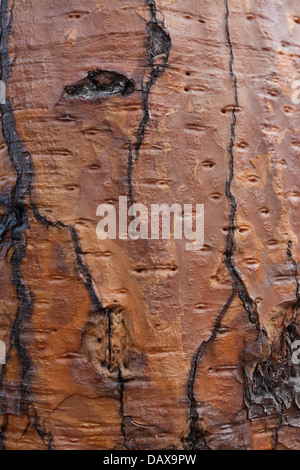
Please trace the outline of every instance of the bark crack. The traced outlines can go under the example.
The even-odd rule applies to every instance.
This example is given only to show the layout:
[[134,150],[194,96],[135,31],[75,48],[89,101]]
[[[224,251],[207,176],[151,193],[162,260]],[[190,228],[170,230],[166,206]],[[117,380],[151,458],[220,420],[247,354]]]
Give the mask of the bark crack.
[[[30,375],[31,361],[21,337],[22,327],[25,321],[29,321],[33,313],[33,294],[22,277],[22,267],[27,247],[27,237],[26,233],[30,228],[30,203],[32,184],[32,166],[31,155],[25,149],[16,129],[13,107],[11,101],[7,100],[1,107],[2,132],[7,148],[8,154],[16,172],[16,182],[7,206],[10,212],[6,218],[6,224],[1,234],[0,245],[4,234],[10,232],[12,243],[14,250],[12,257],[12,280],[16,289],[19,305],[15,320],[11,329],[9,347],[5,361],[8,362],[12,349],[16,348],[21,369],[21,379],[19,412],[24,412],[30,421],[29,406],[33,407],[35,418],[35,426],[39,421],[37,412],[31,401],[30,395],[31,379]],[[6,85],[14,63],[10,61],[9,52],[9,40],[13,18],[14,2],[10,11],[8,7],[9,0],[2,0],[1,5],[1,36],[0,40],[1,54],[0,61],[1,79]],[[5,415],[6,411],[5,398],[5,393],[3,389],[3,382],[6,372],[6,365],[3,365],[0,377],[1,399],[1,414]],[[1,446],[5,448],[5,427],[2,427],[1,436]],[[51,435],[43,433],[43,443],[46,437],[50,443]],[[39,428],[35,427],[40,436]]]
[[294,310],[298,309],[300,306],[300,281],[298,275],[298,265],[296,260],[294,259],[292,250],[293,246],[293,245],[292,241],[288,241],[287,255],[291,262],[294,269],[294,275],[296,287],[296,294],[295,292],[296,297],[296,301],[294,306]]
[[81,275],[82,279],[90,298],[91,302],[97,309],[98,313],[107,315],[107,313],[103,306],[101,299],[98,296],[95,290],[93,277],[83,259],[83,254],[82,250],[80,246],[79,239],[75,226],[71,225],[67,225],[60,221],[56,221],[54,222],[48,219],[43,215],[41,215],[38,209],[31,198],[30,203],[35,219],[46,226],[55,228],[68,230],[71,236],[73,242],[74,250],[76,255],[77,269]]
[[144,78],[141,84],[142,108],[143,115],[137,131],[137,138],[134,151],[134,156],[130,146],[128,158],[128,184],[129,198],[132,205],[134,200],[133,195],[132,179],[133,163],[139,159],[140,150],[143,144],[147,127],[150,120],[149,100],[152,87],[154,86],[159,76],[163,74],[167,67],[168,63],[171,46],[171,38],[163,22],[157,18],[157,9],[155,0],[144,0],[149,8],[151,19],[146,24],[146,32],[147,34],[146,47],[150,69],[150,75],[148,79],[145,78],[147,70],[145,72]]
[[199,416],[197,409],[197,400],[195,390],[195,383],[198,369],[209,347],[215,340],[221,324],[237,292],[245,310],[249,316],[250,322],[254,324],[259,333],[267,334],[260,327],[260,322],[255,303],[251,298],[242,279],[237,267],[234,262],[234,253],[236,249],[235,236],[236,227],[235,222],[237,210],[237,205],[235,197],[232,191],[232,185],[234,178],[234,150],[236,138],[236,125],[237,119],[236,112],[239,106],[237,79],[234,70],[234,58],[233,45],[231,39],[229,20],[230,13],[229,9],[228,0],[224,0],[225,4],[225,27],[227,43],[230,55],[229,64],[229,69],[234,95],[234,104],[232,110],[232,120],[230,130],[230,142],[227,150],[229,157],[229,176],[226,182],[225,193],[230,203],[229,224],[225,250],[225,264],[233,282],[232,289],[232,293],[217,318],[209,339],[200,345],[193,357],[187,388],[187,395],[190,405],[190,431],[188,436],[185,441],[187,448],[194,449],[199,447],[199,441],[202,437],[202,448],[208,448],[204,438],[204,431],[200,429]]
[[[185,449],[192,450],[203,448],[210,450],[205,440],[205,433],[199,424],[200,419],[197,407],[198,407],[195,389],[195,383],[199,367],[207,351],[216,338],[221,326],[222,321],[231,305],[236,293],[236,288],[234,284],[232,292],[225,305],[219,313],[209,339],[205,341],[203,341],[193,356],[187,387],[187,396],[190,404],[189,417],[189,433],[184,441]],[[199,444],[202,438],[202,445]]]
[[119,366],[118,373],[119,392],[120,406],[120,415],[122,420],[121,423],[121,430],[123,437],[123,444],[126,449],[130,449],[130,448],[127,443],[126,428],[126,420],[127,416],[124,413],[124,401],[125,383],[122,372],[120,367]]

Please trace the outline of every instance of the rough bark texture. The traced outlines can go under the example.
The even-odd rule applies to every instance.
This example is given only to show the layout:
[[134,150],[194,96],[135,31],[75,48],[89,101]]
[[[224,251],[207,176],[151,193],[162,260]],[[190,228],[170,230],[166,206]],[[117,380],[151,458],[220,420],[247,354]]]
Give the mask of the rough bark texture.
[[[300,172],[299,106],[292,104],[293,81],[300,77],[300,5],[298,0],[67,0],[1,0],[1,78],[7,85],[7,104],[1,105],[0,254],[0,340],[6,341],[7,359],[0,376],[1,395],[0,446],[5,449],[300,449],[300,396],[297,384],[300,368],[291,361],[291,344],[300,337],[298,261],[300,256],[299,234]],[[205,247],[198,252],[185,251],[185,240],[98,241],[96,209],[102,202],[118,204],[119,194],[149,207],[151,203],[205,204]]]

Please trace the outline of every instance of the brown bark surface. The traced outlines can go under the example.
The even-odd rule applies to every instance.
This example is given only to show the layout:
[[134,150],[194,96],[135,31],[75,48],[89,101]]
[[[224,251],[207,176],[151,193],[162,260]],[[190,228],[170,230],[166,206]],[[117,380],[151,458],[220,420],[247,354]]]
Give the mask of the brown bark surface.
[[[300,367],[292,363],[292,343],[300,339],[298,262],[300,255],[299,235],[300,171],[299,105],[293,104],[293,82],[300,79],[300,7],[299,0],[84,0],[53,1],[45,0],[1,0],[1,78],[7,85],[7,102],[1,105],[0,186],[0,339],[6,343],[7,357],[0,376],[0,446],[12,449],[300,449]],[[96,208],[105,202],[117,206],[120,194],[149,208],[151,204],[205,204],[205,245],[200,251],[186,251],[185,240],[98,240]]]

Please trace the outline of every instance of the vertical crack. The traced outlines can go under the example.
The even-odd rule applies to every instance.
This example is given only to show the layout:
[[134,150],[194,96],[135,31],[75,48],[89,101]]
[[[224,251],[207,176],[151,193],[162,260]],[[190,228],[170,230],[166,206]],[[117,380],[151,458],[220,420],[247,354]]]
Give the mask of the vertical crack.
[[[295,319],[295,314],[297,314],[300,304],[300,291],[299,293],[300,285],[298,275],[298,265],[296,261],[293,256],[292,247],[293,249],[293,244],[291,240],[288,241],[287,254],[289,260],[290,260],[294,270],[295,288],[295,295],[296,299],[293,308],[293,316],[291,320],[288,325],[285,325],[285,329],[283,335],[288,334],[288,331],[292,326]],[[281,399],[275,395],[275,397],[277,404],[278,410],[277,414],[278,418],[276,426],[274,429],[272,446],[272,450],[277,450],[278,446],[279,438],[279,432],[282,425],[283,419],[284,410],[285,406]],[[289,333],[292,334],[292,332]]]
[[150,77],[145,81],[145,76],[141,84],[142,108],[143,115],[138,128],[134,154],[134,156],[130,147],[129,151],[128,160],[128,171],[127,175],[128,179],[129,197],[132,205],[133,201],[132,175],[133,167],[133,163],[138,160],[141,147],[143,145],[145,134],[150,118],[149,103],[149,99],[152,87],[154,86],[159,76],[163,74],[167,67],[171,46],[171,38],[163,22],[157,18],[157,9],[155,0],[145,0],[145,2],[149,8],[151,19],[146,24],[146,32],[147,34],[146,47],[150,69]]
[[[195,389],[195,385],[198,369],[207,351],[216,338],[221,326],[222,321],[231,305],[236,293],[236,287],[233,285],[232,293],[225,305],[219,313],[209,339],[205,341],[203,341],[193,356],[191,366],[187,387],[187,396],[190,404],[189,417],[189,433],[184,442],[185,447],[189,450],[193,450],[201,448],[205,448],[209,451],[209,448],[205,440],[205,433],[201,428],[199,423],[200,419],[197,409],[197,401]],[[202,438],[202,447],[199,443]]]
[[[30,425],[29,407],[32,407],[34,415],[34,428],[44,443],[48,442],[48,448],[52,449],[52,436],[41,427],[39,416],[29,397],[30,385],[29,373],[32,365],[28,352],[22,342],[21,335],[22,326],[25,321],[30,319],[33,313],[33,294],[22,277],[22,266],[26,254],[27,242],[27,232],[30,228],[30,218],[32,212],[36,221],[48,227],[54,227],[69,230],[72,239],[76,256],[77,267],[90,298],[91,302],[96,308],[98,314],[103,314],[111,318],[96,293],[92,276],[83,259],[83,254],[75,227],[58,221],[53,222],[49,220],[39,212],[32,199],[32,183],[34,171],[30,153],[24,149],[24,145],[16,129],[13,107],[11,101],[7,100],[6,104],[1,106],[2,116],[2,130],[9,154],[17,175],[16,183],[9,206],[10,212],[0,228],[0,244],[4,235],[10,232],[14,250],[12,258],[13,278],[20,304],[15,321],[11,330],[9,351],[6,358],[8,362],[12,348],[16,347],[21,365],[22,374],[21,397],[21,409],[27,414]],[[171,41],[162,21],[158,21],[155,1],[147,0],[151,15],[151,20],[147,24],[147,51],[151,68],[150,76],[146,83],[142,85],[142,96],[143,116],[137,132],[137,139],[134,156],[130,145],[129,152],[128,179],[130,200],[133,204],[132,171],[134,158],[138,159],[140,149],[143,142],[146,128],[150,118],[149,111],[149,97],[151,89],[157,79],[164,71],[167,65],[171,45]],[[9,19],[7,13],[9,0],[3,0],[1,4],[1,78],[6,84],[10,75],[13,63],[9,57],[9,39],[13,17],[13,5]],[[120,414],[122,418],[121,427],[126,448],[126,438],[124,407],[124,381],[121,369],[119,368],[118,377],[120,400]],[[6,426],[2,426],[0,436],[1,446],[5,447],[5,432]],[[0,378],[0,385],[1,389],[6,371],[4,364]],[[5,405],[1,411],[5,415]],[[109,331],[109,345],[111,340]]]
[[187,387],[187,395],[190,405],[189,417],[190,421],[189,435],[185,440],[185,446],[189,449],[194,449],[199,448],[199,442],[202,438],[202,448],[208,448],[204,438],[205,433],[200,427],[197,406],[197,400],[195,390],[195,383],[198,369],[209,347],[215,340],[219,330],[221,323],[229,308],[237,292],[246,312],[248,313],[250,322],[254,324],[259,333],[266,335],[265,331],[260,329],[260,322],[255,303],[251,298],[249,294],[234,261],[234,253],[236,248],[235,237],[235,232],[236,228],[235,223],[237,208],[236,199],[232,192],[232,185],[234,178],[234,150],[236,138],[236,126],[237,118],[236,113],[239,106],[237,79],[234,70],[234,55],[230,32],[229,19],[230,14],[228,0],[224,0],[225,4],[225,27],[227,43],[230,55],[229,64],[229,70],[232,83],[234,98],[234,104],[232,108],[232,120],[230,128],[230,142],[228,147],[229,163],[229,176],[226,182],[225,193],[230,203],[229,224],[225,250],[225,264],[233,282],[232,289],[232,293],[217,318],[209,339],[201,344],[193,356]]
[[[22,267],[27,247],[27,237],[26,233],[30,228],[30,216],[32,211],[37,221],[50,225],[70,229],[76,254],[78,269],[83,278],[92,303],[103,313],[103,307],[94,290],[92,277],[83,261],[77,234],[74,227],[68,227],[61,223],[51,224],[45,217],[41,216],[32,201],[32,190],[33,168],[31,154],[23,148],[24,146],[17,132],[12,102],[8,100],[1,107],[2,132],[7,148],[9,157],[14,167],[17,176],[15,186],[12,192],[11,199],[7,205],[10,211],[6,218],[6,222],[1,233],[0,244],[4,235],[9,231],[14,249],[12,257],[12,278],[16,289],[19,305],[16,317],[11,329],[9,347],[6,358],[7,364],[12,350],[15,346],[21,366],[20,410],[26,414],[30,423],[29,407],[32,407],[34,415],[34,428],[44,443],[48,445],[48,449],[52,449],[52,435],[41,428],[39,417],[36,409],[30,401],[30,389],[31,383],[30,372],[32,364],[28,353],[21,337],[22,327],[25,321],[29,321],[33,313],[33,294],[22,277]],[[0,43],[1,55],[0,59],[1,79],[6,85],[12,69],[9,54],[9,40],[13,18],[14,3],[11,10],[8,9],[9,0],[2,0],[1,5],[1,34]],[[1,414],[5,415],[7,406],[3,403],[4,399],[3,380],[6,374],[7,366],[3,364],[0,376],[1,399],[2,401]],[[5,448],[5,427],[2,426],[0,436],[0,445]],[[8,11],[11,11],[8,19]]]
[[236,247],[235,238],[235,221],[237,209],[236,199],[231,190],[234,177],[234,155],[233,151],[235,146],[236,134],[236,123],[237,119],[236,112],[239,106],[237,80],[234,70],[234,58],[233,47],[230,34],[229,17],[230,13],[229,9],[228,0],[225,0],[225,25],[227,42],[230,52],[229,69],[234,95],[234,105],[232,109],[232,116],[230,142],[228,149],[229,159],[229,177],[226,183],[226,197],[229,199],[230,205],[229,226],[225,252],[225,263],[236,287],[243,305],[249,316],[250,322],[254,324],[259,332],[260,330],[260,322],[255,303],[251,298],[247,291],[246,287],[236,266],[233,258]]
[[6,430],[8,423],[8,418],[7,416],[3,416],[3,422],[1,426],[0,427],[0,451],[3,450],[5,450],[5,444],[6,434]]
[[[232,193],[231,188],[234,177],[234,154],[236,123],[236,111],[239,105],[238,96],[237,80],[234,71],[234,56],[229,24],[229,11],[228,0],[225,0],[226,16],[226,33],[228,45],[230,52],[230,62],[229,66],[235,101],[232,112],[231,134],[230,143],[228,148],[230,173],[226,186],[226,193],[231,205],[225,260],[227,268],[239,292],[239,296],[250,319],[258,331],[258,336],[256,342],[256,366],[250,382],[245,379],[245,389],[248,409],[254,404],[260,405],[270,412],[277,409],[277,423],[274,429],[272,447],[277,450],[279,432],[283,419],[284,408],[289,406],[286,396],[294,393],[288,383],[291,372],[290,353],[277,353],[278,346],[275,341],[270,348],[267,332],[260,323],[256,305],[248,293],[233,259],[236,246],[234,238],[235,230],[235,218],[237,210],[236,200]],[[298,266],[292,255],[292,242],[289,240],[287,254],[293,265],[296,285],[296,301],[293,306],[293,311],[299,307],[300,303],[298,272]],[[262,344],[269,349],[269,354],[263,352]],[[251,359],[251,367],[255,366],[253,351]],[[285,336],[287,329],[282,333],[282,341],[285,341]],[[249,375],[251,368],[247,365]],[[247,376],[245,369],[243,373]]]
[[287,255],[288,257],[291,262],[294,269],[294,276],[296,287],[296,291],[295,293],[296,297],[296,301],[294,306],[294,310],[298,309],[300,306],[300,283],[298,275],[298,265],[296,260],[294,259],[292,250],[293,246],[292,240],[288,242]]
[[[113,324],[112,313],[109,309],[108,316],[108,366],[107,366],[109,371],[111,370],[112,366],[112,328]],[[121,372],[119,368],[119,370],[119,375]]]
[[[22,277],[22,267],[27,248],[27,232],[30,228],[30,214],[29,201],[31,196],[32,180],[32,164],[30,154],[25,150],[16,130],[16,125],[11,101],[7,100],[1,107],[2,132],[7,148],[8,154],[16,172],[16,182],[8,206],[10,213],[7,219],[9,223],[4,230],[5,234],[9,232],[14,250],[12,257],[12,280],[15,287],[19,303],[18,310],[10,332],[9,346],[6,358],[6,363],[8,362],[12,349],[16,348],[21,370],[21,380],[19,412],[24,412],[29,419],[30,392],[31,380],[30,374],[31,362],[28,351],[22,341],[21,334],[24,322],[30,320],[33,313],[33,294]],[[10,60],[9,53],[9,40],[13,18],[14,2],[10,11],[8,7],[8,0],[2,0],[1,5],[1,31],[0,46],[1,54],[0,59],[1,79],[6,85],[9,78],[13,64]],[[1,400],[1,414],[6,415],[5,394],[3,387],[3,381],[7,368],[4,364],[0,376]],[[6,427],[2,426],[1,435],[1,446],[5,449],[5,433]]]
[[[127,172],[128,194],[131,206],[134,202],[133,185],[132,178],[134,162],[139,159],[140,149],[143,144],[147,127],[150,119],[149,104],[149,99],[152,88],[161,74],[165,71],[168,63],[171,46],[171,38],[163,22],[157,18],[157,9],[155,0],[144,0],[149,8],[151,19],[147,22],[146,27],[147,38],[146,47],[150,69],[150,77],[145,81],[145,76],[141,84],[142,108],[143,114],[137,132],[137,138],[135,146],[134,153],[129,143],[129,149],[127,167]],[[124,381],[120,367],[118,377],[120,392],[120,411],[122,418],[122,423],[121,427],[124,438],[124,445],[127,449],[126,438],[126,434],[124,410]]]
[[150,12],[151,16],[151,20],[154,21],[156,20],[157,11],[156,2],[155,0],[145,0],[145,2],[149,7]]
[[130,205],[131,207],[134,203],[133,190],[132,180],[133,164],[134,156],[132,152],[131,145],[129,145],[129,150],[128,163],[127,172],[128,192],[129,199]]
[[120,415],[122,420],[121,423],[121,430],[123,437],[123,444],[126,449],[129,449],[127,442],[126,430],[126,426],[125,419],[126,421],[126,416],[124,413],[124,398],[125,384],[121,369],[119,366],[118,373],[119,392],[120,406]]
[[272,450],[277,450],[278,446],[279,438],[279,431],[281,427],[283,419],[283,417],[284,405],[280,404],[278,414],[278,418],[276,426],[274,430],[272,442]]
[[140,123],[137,134],[137,140],[135,148],[135,158],[139,159],[139,152],[144,140],[145,132],[150,118],[149,109],[149,98],[151,90],[158,78],[165,70],[167,66],[171,47],[171,39],[169,34],[164,25],[163,21],[158,20],[157,13],[156,2],[153,0],[145,0],[145,2],[149,8],[151,16],[151,20],[146,24],[147,40],[146,46],[150,68],[151,68],[150,76],[146,83],[142,82],[142,97],[143,117]]

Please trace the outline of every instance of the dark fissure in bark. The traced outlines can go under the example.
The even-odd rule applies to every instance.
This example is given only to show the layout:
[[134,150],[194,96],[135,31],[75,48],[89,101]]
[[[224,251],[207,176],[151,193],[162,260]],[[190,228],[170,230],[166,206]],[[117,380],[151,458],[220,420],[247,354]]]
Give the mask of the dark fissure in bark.
[[77,99],[82,98],[88,100],[96,100],[108,98],[113,95],[127,96],[131,94],[135,91],[135,84],[134,80],[128,78],[124,75],[117,72],[104,70],[89,71],[87,77],[71,85],[66,86],[62,97],[66,99]]
[[205,435],[204,431],[200,429],[199,416],[197,410],[197,400],[195,390],[195,383],[198,369],[209,347],[215,340],[223,319],[231,304],[237,292],[241,301],[245,309],[249,316],[250,322],[253,323],[260,334],[266,335],[266,333],[260,329],[258,313],[257,314],[255,303],[248,294],[246,287],[233,260],[236,244],[234,239],[235,233],[235,220],[237,209],[236,200],[231,190],[233,179],[234,181],[234,149],[236,137],[236,112],[239,107],[237,80],[233,67],[234,63],[234,56],[229,24],[229,10],[228,1],[225,0],[225,27],[227,43],[230,55],[229,62],[229,69],[234,95],[234,105],[232,109],[232,120],[230,130],[230,141],[228,149],[229,161],[229,176],[226,185],[225,192],[230,204],[229,225],[225,250],[225,263],[233,282],[232,293],[225,305],[217,317],[213,330],[209,339],[201,344],[193,357],[187,387],[187,397],[190,404],[189,421],[190,419],[190,431],[188,436],[184,441],[185,446],[190,449],[203,448],[208,448],[205,439]]
[[227,302],[218,315],[213,329],[210,338],[201,344],[193,356],[187,387],[187,396],[190,404],[189,417],[189,434],[184,440],[184,445],[186,449],[191,450],[205,448],[209,451],[209,448],[205,440],[205,432],[201,429],[199,421],[199,415],[197,409],[197,399],[195,389],[195,383],[199,367],[207,351],[216,338],[220,328],[223,319],[231,305],[236,293],[235,285],[233,287],[233,291]]
[[[48,438],[48,447],[51,440],[51,436],[42,431],[39,425],[38,415],[31,400],[30,392],[31,382],[31,361],[26,346],[22,340],[21,334],[24,323],[30,320],[33,313],[33,294],[22,277],[22,265],[26,255],[27,241],[27,233],[30,228],[30,204],[33,172],[31,156],[24,146],[17,132],[12,103],[9,99],[1,107],[2,130],[8,153],[17,175],[15,186],[11,195],[11,199],[7,205],[10,211],[7,215],[5,228],[1,235],[9,232],[14,250],[12,257],[12,276],[19,302],[19,307],[11,330],[9,347],[6,358],[8,363],[12,349],[16,348],[20,364],[21,383],[20,392],[20,401],[17,413],[22,412],[26,414],[30,423],[29,408],[33,408],[35,417],[34,424],[36,430],[44,442]],[[9,55],[9,39],[13,17],[13,6],[8,18],[8,0],[2,0],[1,5],[1,38],[0,43],[1,55],[0,59],[1,79],[6,85],[12,69],[12,65]],[[5,400],[5,392],[3,388],[3,382],[6,372],[6,365],[4,365],[0,374],[1,402],[1,414],[5,415],[6,409]],[[1,437],[2,441],[1,447],[5,448],[5,431],[6,427],[2,427]]]
[[148,6],[150,11],[151,19],[146,25],[146,32],[147,36],[146,41],[146,48],[150,70],[150,76],[146,82],[142,81],[141,85],[142,107],[143,115],[137,131],[137,138],[133,155],[131,148],[129,149],[128,162],[128,170],[127,174],[128,178],[128,188],[130,203],[134,203],[132,176],[134,161],[138,161],[140,150],[143,144],[147,127],[150,119],[149,102],[150,93],[159,76],[163,74],[167,67],[171,46],[171,39],[163,21],[158,20],[157,13],[156,2],[153,0],[146,0],[145,2]]

